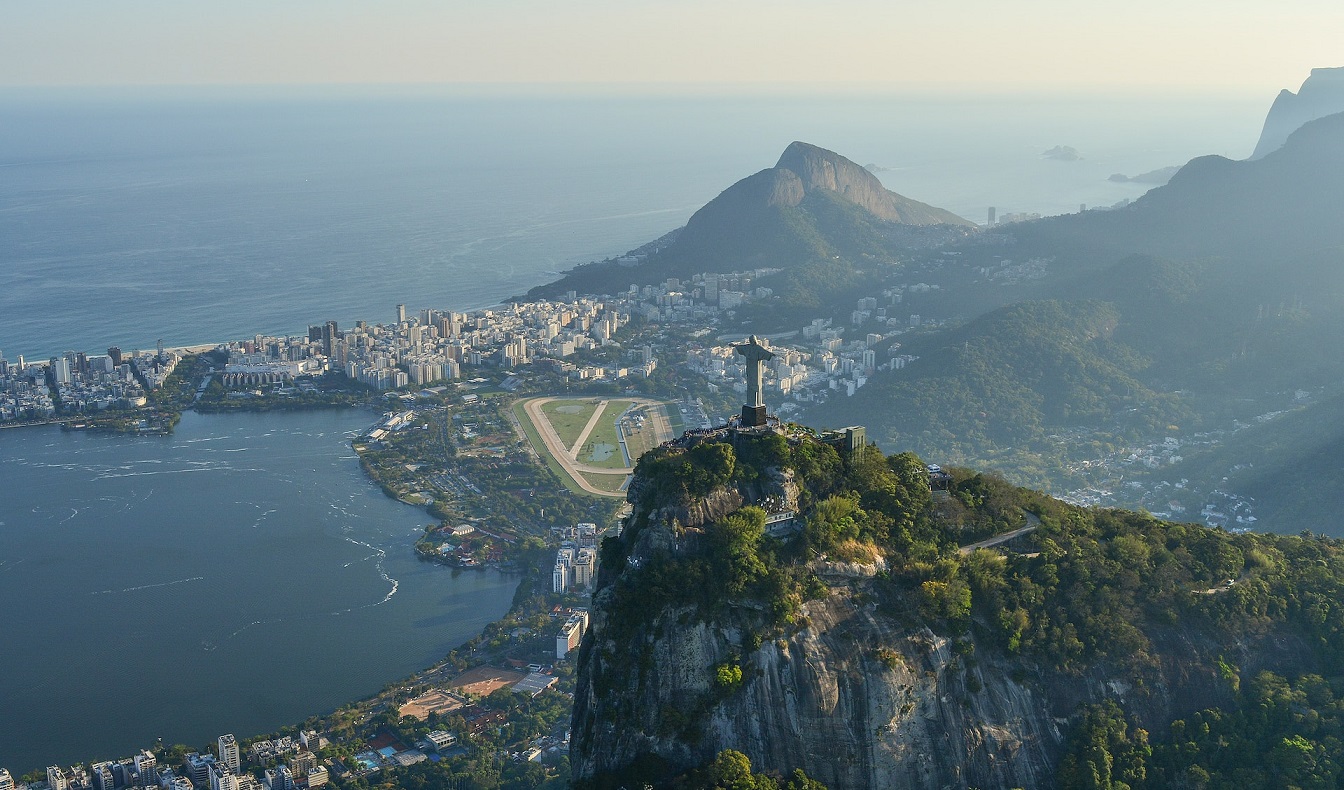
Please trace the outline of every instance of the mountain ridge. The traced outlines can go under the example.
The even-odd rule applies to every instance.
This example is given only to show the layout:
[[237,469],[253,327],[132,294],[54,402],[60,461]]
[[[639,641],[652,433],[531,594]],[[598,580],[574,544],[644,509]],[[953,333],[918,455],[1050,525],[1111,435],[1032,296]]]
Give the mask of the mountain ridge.
[[726,272],[768,267],[784,269],[839,260],[850,263],[861,258],[889,258],[893,255],[886,231],[891,227],[947,225],[972,230],[975,224],[945,210],[906,197],[886,189],[874,174],[840,154],[797,140],[787,147],[775,165],[739,179],[695,212],[667,245],[656,249],[634,264],[605,261],[577,267],[555,282],[532,289],[528,298],[544,298],[571,290],[595,293],[611,292],[613,282],[652,282],[704,272]]
[[1344,111],[1344,67],[1330,68],[1314,68],[1296,93],[1284,88],[1276,97],[1265,119],[1260,137],[1250,159],[1258,159],[1280,148],[1287,140],[1291,133],[1307,122],[1318,118]]
[[[780,434],[703,435],[665,446],[641,458],[628,496],[634,511],[621,536],[604,541],[591,627],[579,651],[571,750],[576,788],[661,785],[730,748],[767,771],[801,770],[830,787],[1077,787],[1074,776],[1130,772],[1132,788],[1178,786],[1191,764],[1213,773],[1237,769],[1218,748],[1193,757],[1180,733],[1187,718],[1202,716],[1228,721],[1260,704],[1261,691],[1289,677],[1317,688],[1344,648],[1344,544],[1326,539],[1228,533],[1127,512],[1076,508],[965,469],[952,469],[946,497],[933,498],[923,461],[909,453],[885,456],[873,446],[837,451],[804,429],[787,428]],[[1298,736],[1320,755],[1318,777],[1334,781],[1344,744],[1303,716]],[[1239,757],[1254,766],[1281,741],[1278,732],[1250,730],[1241,734]],[[783,506],[795,511],[798,529],[774,538],[764,534],[765,509]],[[1133,734],[1094,746],[1087,734],[1103,713]],[[1026,533],[993,549],[962,550],[987,536],[1019,532]],[[1311,700],[1333,724],[1341,712],[1323,692]],[[1262,786],[1287,786],[1273,775]]]

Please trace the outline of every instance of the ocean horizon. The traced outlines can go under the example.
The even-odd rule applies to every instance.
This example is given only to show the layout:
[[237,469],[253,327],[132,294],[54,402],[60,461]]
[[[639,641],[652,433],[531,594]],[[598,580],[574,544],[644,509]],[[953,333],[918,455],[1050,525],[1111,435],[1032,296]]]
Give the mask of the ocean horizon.
[[[1057,214],[1139,197],[1148,187],[1107,181],[1110,173],[1136,174],[1211,153],[1240,158],[1251,152],[1269,97],[1227,94],[1167,96],[866,94],[852,90],[831,96],[568,93],[549,97],[527,90],[401,88],[0,90],[0,237],[5,238],[5,288],[0,289],[0,354],[40,359],[63,352],[189,346],[270,334],[300,334],[312,323],[391,320],[395,305],[463,311],[498,305],[576,265],[621,254],[683,225],[693,212],[740,178],[772,165],[790,141],[804,139],[876,167],[887,188],[983,223],[986,209]],[[1061,163],[1041,155],[1058,144],[1079,149],[1081,160]]]

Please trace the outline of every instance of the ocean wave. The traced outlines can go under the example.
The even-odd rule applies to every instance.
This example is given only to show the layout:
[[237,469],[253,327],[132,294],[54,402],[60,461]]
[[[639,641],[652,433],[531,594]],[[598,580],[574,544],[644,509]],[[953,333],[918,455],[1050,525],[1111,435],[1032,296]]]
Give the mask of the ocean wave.
[[172,586],[183,584],[191,582],[204,580],[205,577],[198,576],[171,581],[137,586],[115,590],[111,589],[99,591],[91,591],[90,595],[101,595],[132,592],[156,588]]
[[[399,590],[399,581],[388,574],[381,563],[386,552],[368,544],[347,538],[348,541],[371,549],[376,552],[359,561],[365,561],[372,558],[378,558],[375,565],[381,578],[392,586],[380,601],[336,610],[251,621],[231,632],[226,638],[231,639],[255,626],[264,625],[276,625],[299,620],[311,619],[319,617],[336,617],[383,605],[391,600]],[[352,563],[347,563],[344,567],[349,567]]]
[[377,556],[375,567],[383,580],[391,585],[391,589],[382,600],[372,606],[380,605],[389,602],[399,589],[399,581],[388,574],[383,563],[386,557],[386,552],[382,549],[346,536],[345,541],[365,547],[375,552],[364,560]]
[[219,467],[169,470],[115,473],[105,472],[96,476],[95,480],[113,479],[131,477],[186,473],[220,471],[229,470],[231,467],[223,466]]

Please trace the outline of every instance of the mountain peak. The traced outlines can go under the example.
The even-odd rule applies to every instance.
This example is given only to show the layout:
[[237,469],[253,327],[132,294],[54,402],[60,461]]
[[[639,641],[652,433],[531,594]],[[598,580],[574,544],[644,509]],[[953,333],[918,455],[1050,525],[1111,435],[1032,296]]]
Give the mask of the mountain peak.
[[859,206],[881,219],[893,222],[920,225],[945,223],[949,224],[970,225],[966,220],[942,209],[914,201],[887,190],[876,176],[867,169],[837,153],[806,142],[794,141],[785,149],[774,169],[791,172],[799,178],[804,193],[819,190],[829,191]]
[[1258,159],[1282,147],[1292,133],[1306,123],[1313,120],[1344,111],[1344,67],[1314,68],[1297,93],[1285,89],[1280,92],[1273,103],[1265,121],[1262,132],[1251,159]]

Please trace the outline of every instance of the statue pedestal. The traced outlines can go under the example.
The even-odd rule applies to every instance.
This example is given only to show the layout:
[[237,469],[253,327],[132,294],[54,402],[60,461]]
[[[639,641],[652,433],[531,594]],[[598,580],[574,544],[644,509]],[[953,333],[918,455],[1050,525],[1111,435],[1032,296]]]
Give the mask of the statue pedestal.
[[742,409],[740,426],[745,427],[764,427],[767,423],[767,415],[765,406],[756,406],[744,405]]

